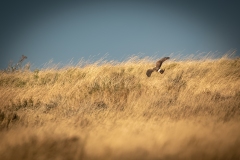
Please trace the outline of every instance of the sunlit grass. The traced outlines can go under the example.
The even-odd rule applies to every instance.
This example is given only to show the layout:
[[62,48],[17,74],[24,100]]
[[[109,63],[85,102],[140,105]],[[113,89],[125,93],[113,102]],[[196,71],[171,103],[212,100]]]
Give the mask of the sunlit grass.
[[1,72],[0,81],[0,138],[0,159],[235,159],[240,157],[240,65],[240,59],[224,57],[217,59],[204,58],[197,60],[190,59],[180,60],[171,59],[165,62],[162,67],[166,69],[164,75],[154,72],[150,78],[145,75],[146,69],[154,67],[153,58],[146,57],[141,59],[134,57],[127,61],[121,62],[108,62],[100,60],[95,63],[71,65],[61,68],[53,67],[32,71],[22,71],[10,73]]

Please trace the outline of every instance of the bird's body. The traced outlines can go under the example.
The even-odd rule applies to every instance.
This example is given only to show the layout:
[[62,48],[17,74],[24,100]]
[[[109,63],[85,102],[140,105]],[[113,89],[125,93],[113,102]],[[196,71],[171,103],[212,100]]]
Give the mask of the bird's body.
[[146,73],[147,76],[150,77],[153,71],[154,72],[155,71],[160,73],[163,74],[165,70],[161,69],[160,69],[162,65],[163,62],[171,58],[169,57],[165,57],[161,59],[156,62],[156,67],[155,67],[152,69],[148,69]]

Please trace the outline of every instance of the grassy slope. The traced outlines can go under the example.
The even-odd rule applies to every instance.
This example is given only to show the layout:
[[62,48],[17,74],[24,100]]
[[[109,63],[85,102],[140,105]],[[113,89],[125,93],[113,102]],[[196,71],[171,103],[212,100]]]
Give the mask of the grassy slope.
[[189,60],[183,61],[167,61],[162,65],[166,70],[164,74],[153,73],[149,79],[145,74],[146,69],[153,67],[153,62],[146,59],[138,60],[138,59],[116,64],[111,63],[93,64],[83,67],[67,67],[59,70],[49,69],[32,72],[1,73],[0,80],[0,135],[1,139],[0,146],[0,159],[134,159],[232,159],[240,157],[240,79],[240,59],[221,58],[216,60],[207,59],[200,61]]

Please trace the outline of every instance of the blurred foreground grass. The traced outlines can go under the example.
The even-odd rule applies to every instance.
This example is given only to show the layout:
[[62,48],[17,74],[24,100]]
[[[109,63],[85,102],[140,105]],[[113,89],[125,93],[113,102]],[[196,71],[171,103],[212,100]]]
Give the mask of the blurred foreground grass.
[[155,159],[240,159],[240,58],[232,59],[225,57],[219,59],[190,60],[178,61],[170,60],[165,62],[162,67],[166,69],[164,74],[155,73],[149,78],[145,75],[146,69],[154,67],[155,62],[148,59],[134,59],[120,63],[111,62],[90,64],[83,67],[69,66],[59,69],[50,68],[41,70],[7,73],[1,71],[0,82],[0,160],[17,159],[31,160],[52,159]]

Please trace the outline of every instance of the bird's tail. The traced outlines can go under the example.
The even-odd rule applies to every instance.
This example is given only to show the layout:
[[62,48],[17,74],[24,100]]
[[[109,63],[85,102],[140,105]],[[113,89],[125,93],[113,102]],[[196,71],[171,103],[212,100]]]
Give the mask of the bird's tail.
[[165,70],[166,69],[160,69],[159,73],[163,74]]

